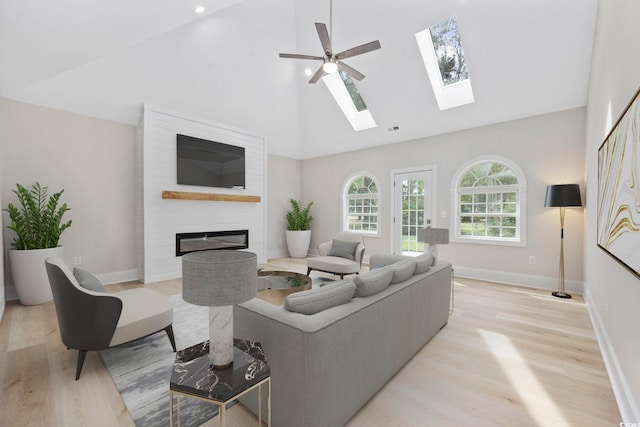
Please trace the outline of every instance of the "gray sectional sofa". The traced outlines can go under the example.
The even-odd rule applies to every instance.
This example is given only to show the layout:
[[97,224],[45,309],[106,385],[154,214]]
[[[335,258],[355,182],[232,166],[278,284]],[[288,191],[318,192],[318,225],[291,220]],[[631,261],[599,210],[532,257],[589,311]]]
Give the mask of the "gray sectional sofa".
[[[259,299],[254,299],[237,306],[234,311],[234,336],[261,342],[272,371],[272,425],[279,427],[325,427],[342,426],[419,350],[448,322],[451,287],[451,263],[439,261],[433,265],[431,255],[423,255],[417,259],[386,255],[372,255],[370,261],[372,270],[353,279],[290,295],[283,306],[276,306]],[[257,394],[251,393],[240,399],[242,403],[257,414]],[[383,285],[389,276],[395,283]]]

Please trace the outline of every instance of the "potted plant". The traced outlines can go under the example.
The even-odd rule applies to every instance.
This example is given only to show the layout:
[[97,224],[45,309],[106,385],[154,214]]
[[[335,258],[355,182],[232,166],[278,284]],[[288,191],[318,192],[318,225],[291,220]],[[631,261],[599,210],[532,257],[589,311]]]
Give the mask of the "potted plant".
[[286,214],[287,225],[286,236],[286,242],[290,256],[294,258],[303,258],[307,255],[310,243],[311,235],[310,224],[313,218],[310,214],[310,210],[314,203],[310,201],[304,209],[300,201],[290,198],[291,209]]
[[52,300],[52,294],[45,268],[44,259],[54,256],[62,257],[64,253],[63,247],[58,245],[60,236],[64,230],[71,226],[72,221],[62,222],[63,215],[69,210],[66,203],[58,206],[64,189],[47,198],[47,187],[42,187],[37,181],[30,190],[17,183],[17,189],[13,191],[19,200],[20,209],[10,202],[5,210],[9,213],[10,223],[7,228],[15,232],[16,236],[11,244],[12,248],[9,252],[9,260],[13,279],[20,302],[25,305],[39,304]]

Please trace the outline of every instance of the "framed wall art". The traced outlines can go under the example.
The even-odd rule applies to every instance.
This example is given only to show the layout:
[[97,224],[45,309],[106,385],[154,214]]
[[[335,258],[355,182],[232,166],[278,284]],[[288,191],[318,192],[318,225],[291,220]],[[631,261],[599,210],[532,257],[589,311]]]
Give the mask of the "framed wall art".
[[638,90],[598,150],[598,185],[597,208],[597,245],[634,274],[640,278],[640,98]]

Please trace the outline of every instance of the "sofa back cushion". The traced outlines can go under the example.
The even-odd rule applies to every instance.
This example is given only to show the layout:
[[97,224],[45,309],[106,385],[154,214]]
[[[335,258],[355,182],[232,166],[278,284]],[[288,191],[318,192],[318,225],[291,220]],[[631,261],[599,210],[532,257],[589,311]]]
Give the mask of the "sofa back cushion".
[[332,282],[325,286],[291,294],[286,297],[284,307],[287,311],[295,312],[307,315],[311,315],[332,307],[344,304],[350,301],[354,294],[357,286],[350,280]]
[[393,272],[393,277],[390,284],[394,284],[402,282],[412,277],[416,268],[416,262],[412,259],[408,259],[401,261],[397,262],[388,266]]
[[414,274],[420,274],[425,272],[429,270],[434,263],[434,255],[425,253],[414,258],[416,264],[416,268]]
[[382,267],[356,276],[353,280],[356,287],[355,296],[358,297],[364,297],[376,294],[376,293],[380,292],[388,287],[393,277],[393,271],[388,267]]

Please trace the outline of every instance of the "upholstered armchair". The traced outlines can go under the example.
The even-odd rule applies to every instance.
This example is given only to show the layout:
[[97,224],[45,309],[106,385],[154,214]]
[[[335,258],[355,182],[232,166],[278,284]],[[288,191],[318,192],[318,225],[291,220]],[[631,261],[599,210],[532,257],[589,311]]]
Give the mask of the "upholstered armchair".
[[318,249],[319,257],[311,257],[307,259],[307,276],[313,270],[321,271],[337,275],[342,279],[349,274],[359,274],[363,260],[365,248],[361,234],[350,232],[338,232],[331,241],[321,243]]
[[[60,258],[51,257],[44,261],[52,290],[62,342],[69,348],[79,350],[76,372],[76,380],[79,379],[87,352],[101,350],[135,340],[163,330],[167,333],[174,353],[176,349],[172,328],[173,307],[166,297],[155,291],[145,288],[138,288],[112,293],[101,292],[83,287]],[[94,284],[94,289],[101,284]]]

